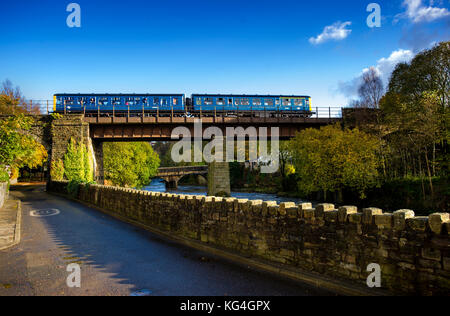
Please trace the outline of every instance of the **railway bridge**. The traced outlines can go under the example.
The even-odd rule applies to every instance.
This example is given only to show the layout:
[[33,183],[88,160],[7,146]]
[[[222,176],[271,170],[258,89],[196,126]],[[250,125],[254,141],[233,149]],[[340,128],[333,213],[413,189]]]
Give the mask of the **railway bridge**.
[[[102,115],[88,116],[83,114],[49,115],[34,116],[36,122],[31,131],[46,148],[49,153],[50,162],[62,160],[66,154],[68,144],[72,138],[79,143],[85,144],[89,148],[94,159],[94,170],[96,183],[104,183],[103,156],[103,146],[104,142],[163,141],[170,141],[174,130],[180,127],[194,135],[194,139],[211,140],[204,131],[211,127],[218,127],[225,135],[229,127],[246,129],[254,126],[259,138],[265,129],[268,138],[272,137],[272,128],[277,128],[280,140],[286,140],[295,136],[297,132],[307,128],[316,128],[341,121],[342,114],[340,109],[317,109],[316,116],[311,118],[293,117],[279,115],[275,117],[262,117],[250,114],[232,117],[217,112],[213,115],[196,117],[167,115],[163,116],[155,115],[151,116],[141,115],[111,116],[107,117]],[[230,188],[228,164],[217,162],[209,165],[207,169],[186,171],[170,172],[166,170],[162,177],[170,186],[175,187],[182,176],[188,174],[208,174],[208,193],[212,195],[229,194]]]

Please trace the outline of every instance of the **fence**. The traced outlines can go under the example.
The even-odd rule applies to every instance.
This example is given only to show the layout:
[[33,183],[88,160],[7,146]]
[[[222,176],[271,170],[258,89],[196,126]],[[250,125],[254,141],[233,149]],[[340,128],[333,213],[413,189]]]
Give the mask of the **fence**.
[[[283,115],[292,116],[300,114],[293,109],[292,111],[280,110],[276,111],[256,110],[252,109],[248,110],[237,109],[230,111],[223,107],[214,108],[214,110],[191,112],[179,113],[171,107],[169,110],[167,108],[161,109],[160,107],[154,108],[143,106],[137,110],[128,106],[124,111],[122,106],[120,111],[113,109],[107,112],[103,111],[101,106],[94,107],[90,106],[88,110],[84,106],[82,111],[71,111],[69,107],[65,106],[63,112],[68,113],[83,113],[90,116],[123,116],[127,117],[146,116],[176,116],[182,115],[195,117],[210,116],[218,117],[234,115],[235,116],[265,116],[270,115],[281,116]],[[342,118],[342,107],[313,107],[311,118],[322,119],[337,119]],[[52,100],[31,100],[27,106],[27,110],[34,108],[39,107],[42,114],[49,114],[53,113],[54,103]]]

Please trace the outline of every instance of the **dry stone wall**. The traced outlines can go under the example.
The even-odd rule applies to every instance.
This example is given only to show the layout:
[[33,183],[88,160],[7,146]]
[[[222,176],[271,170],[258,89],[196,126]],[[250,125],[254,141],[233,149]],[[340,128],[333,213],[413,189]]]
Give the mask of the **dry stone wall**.
[[[205,243],[245,256],[288,265],[302,271],[313,271],[330,277],[344,279],[365,286],[368,275],[367,268],[369,264],[375,263],[381,266],[382,287],[395,294],[450,295],[450,218],[448,213],[431,215],[427,217],[415,217],[412,210],[402,210],[392,213],[385,213],[376,207],[360,210],[352,206],[336,208],[330,204],[322,204],[313,209],[310,203],[300,204],[253,201],[213,197],[176,195],[94,185],[87,186],[81,185],[77,195],[78,199],[109,212],[173,234]],[[47,189],[56,193],[67,194],[67,182],[51,182]]]

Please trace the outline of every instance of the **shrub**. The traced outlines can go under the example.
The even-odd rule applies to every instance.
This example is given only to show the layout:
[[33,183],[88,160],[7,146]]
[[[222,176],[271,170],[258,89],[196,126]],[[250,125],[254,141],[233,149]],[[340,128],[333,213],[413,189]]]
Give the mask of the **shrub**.
[[62,160],[60,159],[61,160],[53,161],[52,160],[51,167],[51,172],[50,170],[51,175],[51,179],[55,181],[59,181],[64,180],[64,175],[65,171],[64,168],[64,164]]
[[70,181],[67,187],[67,192],[71,197],[75,198],[79,197],[78,196],[80,185],[82,182],[78,180],[73,180],[71,181]]

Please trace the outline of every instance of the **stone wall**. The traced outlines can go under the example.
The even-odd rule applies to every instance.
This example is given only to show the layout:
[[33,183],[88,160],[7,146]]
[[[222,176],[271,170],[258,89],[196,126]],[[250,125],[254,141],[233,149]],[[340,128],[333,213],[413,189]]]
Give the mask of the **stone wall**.
[[52,148],[51,161],[56,161],[64,158],[67,151],[67,147],[69,143],[71,138],[72,138],[79,143],[82,143],[87,146],[90,146],[89,124],[83,122],[83,115],[75,115],[62,115],[61,118],[53,120],[51,129],[52,139]]
[[[88,186],[81,185],[78,194],[78,199],[111,213],[169,233],[174,236],[180,236],[211,245],[246,257],[250,257],[293,267],[299,271],[312,271],[334,278],[348,280],[365,287],[368,275],[367,268],[369,264],[374,263],[381,265],[382,287],[395,294],[446,295],[450,294],[450,214],[434,214],[427,217],[415,217],[413,211],[403,210],[392,213],[383,213],[381,209],[372,208],[359,211],[356,207],[342,207],[338,209],[329,204],[322,204],[313,209],[310,204],[283,203],[241,200],[230,198],[176,195],[94,185]],[[48,189],[56,193],[66,194],[67,182],[49,183]]]
[[0,182],[0,209],[2,208],[5,202],[8,197],[8,183],[4,183]]

